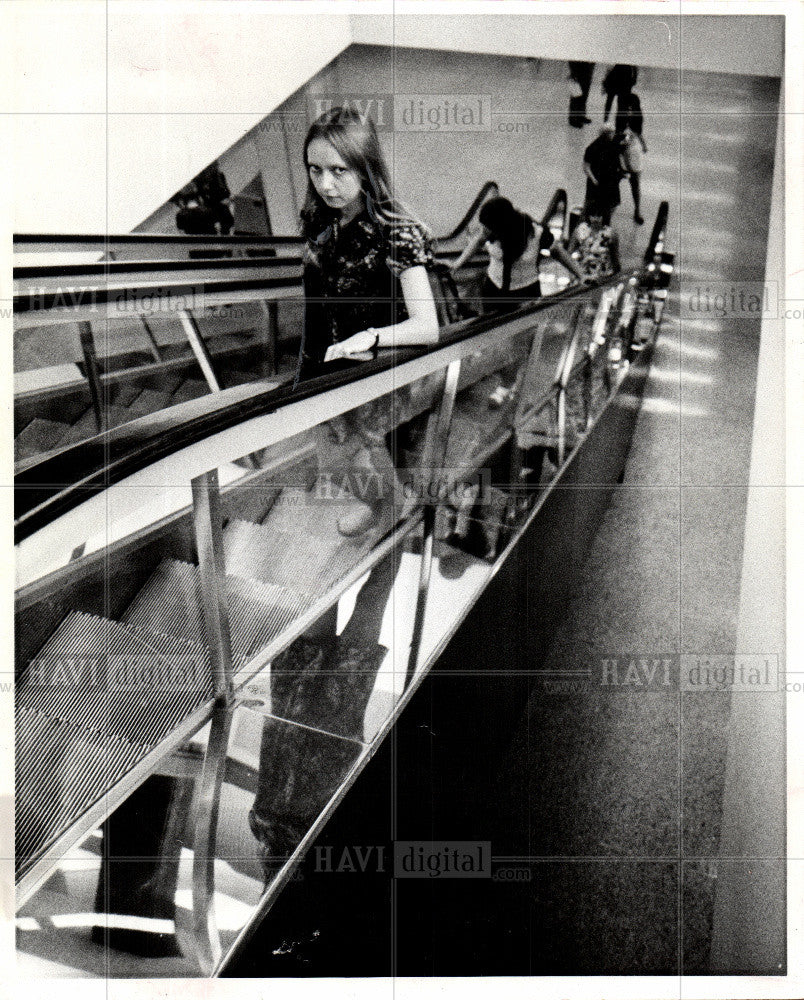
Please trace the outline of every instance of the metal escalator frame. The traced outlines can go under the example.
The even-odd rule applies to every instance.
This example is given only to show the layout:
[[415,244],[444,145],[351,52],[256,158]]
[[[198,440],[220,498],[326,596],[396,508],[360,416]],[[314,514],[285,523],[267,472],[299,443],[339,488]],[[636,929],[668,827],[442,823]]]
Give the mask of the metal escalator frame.
[[[126,234],[91,234],[77,235],[45,233],[41,234],[13,234],[13,250],[17,253],[61,253],[118,252],[123,248],[157,247],[196,249],[215,249],[234,252],[250,247],[272,249],[276,246],[303,248],[304,241],[301,237],[293,235],[276,235],[264,236],[224,235],[197,236],[193,235],[137,232]],[[500,191],[497,182],[490,180],[484,183],[462,219],[450,233],[437,238],[437,242],[445,242],[454,239],[464,231],[479,207],[491,191]],[[124,259],[114,263],[128,263]]]
[[270,298],[282,299],[301,298],[301,275],[294,279],[282,277],[196,282],[177,282],[137,286],[105,284],[70,290],[14,295],[15,329],[53,325],[71,321],[113,319],[130,316],[175,315],[178,302],[185,303],[185,308],[196,302],[208,306]]
[[148,276],[162,272],[180,274],[196,271],[204,273],[225,273],[231,270],[249,272],[264,270],[268,273],[286,268],[298,268],[302,260],[297,256],[285,256],[268,255],[263,257],[223,258],[155,258],[142,260],[106,261],[77,264],[19,265],[13,268],[12,275],[14,282],[21,284],[32,281],[79,279],[86,278],[86,284],[91,284],[94,279],[101,280],[130,275]]
[[102,432],[106,427],[105,398],[102,392],[97,355],[91,323],[85,320],[78,323],[79,336],[85,367],[85,377],[89,387],[92,407],[98,432]]
[[[417,670],[431,575],[437,509],[439,505],[438,498],[429,496],[424,506],[422,551],[413,628],[406,671],[405,688],[409,685]],[[446,456],[462,362],[458,359],[450,363],[445,372],[439,405],[432,411],[428,423],[427,446],[425,450],[425,475],[428,469],[435,473],[443,466]]]
[[[209,872],[205,866],[204,857],[209,861],[214,851],[202,852],[199,862],[203,876],[199,876],[198,880],[194,879],[194,896],[197,904],[194,908],[195,929],[202,942],[206,939],[204,935],[209,936],[209,912],[205,902],[209,898],[208,884]],[[340,582],[337,588],[338,593],[329,592],[321,603],[330,605],[334,596],[336,600],[340,593],[365,572],[365,567],[354,567],[352,572]],[[211,781],[213,790],[217,781],[218,787],[223,773],[222,769],[225,765],[225,755],[222,766],[220,760],[220,750],[218,750],[217,757],[210,766],[211,778],[207,779],[207,784]],[[286,632],[281,638],[277,636],[277,650],[271,651],[268,647],[258,655],[261,660],[268,662],[275,656],[279,648],[283,648],[291,639]],[[382,552],[375,551],[369,554],[364,561],[368,565],[374,565],[378,559],[383,557],[384,552],[388,550],[388,544],[393,545],[398,543],[397,531],[392,538],[386,541]],[[212,947],[200,952],[203,967],[210,969],[216,964],[214,943]],[[441,437],[445,444],[446,431],[443,431],[445,420],[448,428],[448,419],[449,415],[444,412],[444,403],[448,394],[448,387],[445,385],[445,392],[442,396],[442,409],[439,413],[438,424],[442,432]],[[460,369],[460,355],[451,362],[452,372],[454,376],[452,390],[454,403],[454,391],[457,387],[458,376]],[[217,742],[225,741],[225,736],[228,732],[225,715],[218,720],[217,728],[223,734]],[[320,608],[312,607],[304,618],[309,619],[310,625],[321,613]],[[410,519],[409,523],[403,527],[402,534],[406,534],[418,525],[418,516]],[[307,627],[307,623],[299,618],[294,624],[293,631],[299,634]],[[216,796],[213,791],[205,796],[213,813],[216,808]],[[173,738],[175,732],[160,748],[159,756],[163,757],[169,750],[162,752],[165,744],[169,742],[174,747],[176,743]],[[207,816],[206,823],[209,829],[214,829],[214,814],[211,819]],[[153,760],[154,754],[150,754],[151,766],[146,770],[145,774],[153,772]],[[210,512],[207,518],[214,527],[216,520],[214,515]],[[137,785],[131,784],[127,794]],[[125,795],[120,795],[117,801],[122,801]],[[436,432],[436,442],[439,442],[439,434]],[[126,775],[130,785],[131,774]],[[247,667],[253,668],[254,660]],[[393,714],[394,719],[398,714],[397,710]],[[200,838],[203,843],[209,840],[204,841],[203,834]],[[217,486],[209,480],[207,484]],[[72,829],[74,835],[77,824]],[[51,853],[54,849],[55,845],[51,845]],[[201,886],[196,893],[196,885]],[[186,729],[187,725],[183,724],[182,729]],[[104,804],[109,808],[108,800]],[[217,572],[220,572],[221,567],[217,567]],[[426,583],[425,585],[425,601],[426,599]],[[250,671],[246,670],[240,676]],[[91,823],[86,829],[91,829]],[[399,711],[403,704],[400,702]],[[211,562],[215,562],[214,555]],[[566,365],[565,370],[571,366]],[[217,519],[219,524],[219,513]],[[449,382],[449,378],[445,381]]]
[[[424,513],[420,509],[414,511],[363,557],[324,595],[313,603],[285,629],[237,670],[231,681],[232,700],[211,701],[195,710],[180,723],[173,732],[129,771],[97,802],[89,808],[48,846],[41,856],[17,882],[17,907],[21,906],[40,888],[62,856],[103,820],[152,774],[160,772],[160,764],[169,758],[205,726],[220,716],[216,725],[216,747],[205,759],[201,770],[206,789],[204,801],[205,814],[196,826],[208,848],[214,845],[215,800],[209,793],[222,779],[221,754],[225,770],[225,715],[235,703],[236,693],[254,679],[277,655],[311,627],[343,594],[419,527]],[[197,875],[194,867],[194,893],[200,899],[208,898],[209,879],[215,875],[203,867]],[[204,928],[208,927],[206,919],[200,924],[194,923],[192,934],[201,934],[196,947],[202,958],[211,952],[204,944]],[[199,865],[215,853],[200,856]],[[293,721],[276,716],[281,721]]]
[[91,234],[77,235],[44,233],[40,234],[13,234],[13,249],[15,253],[61,253],[120,252],[121,248],[138,249],[144,247],[164,246],[169,248],[236,250],[252,247],[269,248],[276,246],[300,247],[302,241],[300,237],[290,235],[254,236],[233,235],[229,236],[195,236],[183,234],[143,233],[115,234]]
[[[261,897],[249,921],[238,934],[227,954],[213,971],[212,976],[220,976],[229,961],[249,938],[254,929],[270,910],[280,893],[288,882],[299,858],[304,856],[374,753],[392,729],[430,671],[429,667],[413,676],[390,713],[363,754],[357,759],[340,786]],[[548,485],[522,523],[515,528],[496,557],[493,567],[488,567],[491,576],[511,553],[533,524],[555,487],[555,481]],[[429,658],[430,665],[435,664],[478,600],[475,594],[440,638]],[[566,464],[570,464],[580,448],[580,442],[566,458]],[[490,578],[486,577],[481,588],[487,586]]]
[[[556,295],[547,302],[530,304],[514,313],[456,324],[446,342],[429,349],[404,349],[376,361],[340,366],[341,370],[301,384],[296,388],[266,388],[266,383],[241,386],[182,404],[183,423],[174,425],[179,408],[171,408],[171,419],[158,413],[134,421],[61,452],[19,473],[14,483],[28,488],[17,491],[18,514],[16,525],[19,557],[23,560],[29,537],[42,531],[49,537],[60,514],[63,532],[92,536],[77,525],[94,511],[102,518],[107,512],[101,494],[109,487],[125,481],[130,485],[160,485],[164,463],[181,453],[187,462],[188,479],[308,429],[386,393],[444,369],[450,361],[498,342],[500,338],[530,329],[537,314],[561,299]],[[53,534],[54,553],[60,551],[64,540]],[[237,435],[225,433],[237,426]],[[386,377],[393,371],[392,385]],[[582,295],[595,290],[583,288]]]

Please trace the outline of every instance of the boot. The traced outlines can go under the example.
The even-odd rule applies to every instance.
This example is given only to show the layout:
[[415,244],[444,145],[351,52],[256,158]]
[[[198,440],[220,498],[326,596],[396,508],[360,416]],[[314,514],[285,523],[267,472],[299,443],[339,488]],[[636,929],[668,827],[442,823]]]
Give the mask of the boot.
[[355,454],[349,474],[354,476],[356,497],[360,502],[351,510],[342,515],[337,524],[339,533],[347,537],[354,537],[381,525],[387,517],[390,526],[401,516],[403,491],[388,449],[384,445],[362,446]]

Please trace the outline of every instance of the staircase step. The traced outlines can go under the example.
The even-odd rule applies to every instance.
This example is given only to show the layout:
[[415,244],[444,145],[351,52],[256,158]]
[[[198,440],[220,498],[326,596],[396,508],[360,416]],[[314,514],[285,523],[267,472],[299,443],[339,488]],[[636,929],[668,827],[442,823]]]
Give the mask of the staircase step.
[[365,536],[353,541],[336,535],[332,540],[299,532],[289,532],[241,520],[232,520],[224,530],[224,545],[227,571],[240,577],[245,577],[287,588],[316,597],[323,595],[340,579],[348,573],[371,548],[371,540]]
[[17,705],[69,723],[89,732],[120,737],[132,743],[151,745],[158,743],[194,708],[212,696],[208,650],[196,644],[162,633],[80,612],[71,612],[20,677],[17,688]]
[[[122,617],[126,623],[154,630],[192,642],[205,635],[199,567],[177,560],[163,560]],[[281,587],[231,575],[227,579],[233,664],[236,670],[278,635],[312,604],[312,597]]]
[[208,385],[204,381],[193,379],[185,379],[171,395],[171,405],[173,405],[209,394],[210,391]]
[[74,442],[93,436],[98,433],[94,409],[90,406],[79,419],[72,424],[69,435],[69,439]]
[[111,787],[148,754],[150,747],[131,743],[118,736],[97,734],[33,709],[18,706],[16,714],[16,784],[17,794],[15,810],[16,877],[22,877],[45,852],[50,844],[70,827],[91,806],[102,799]]
[[156,412],[170,406],[172,401],[170,394],[156,391],[151,389],[145,389],[127,406],[130,414],[130,419]]
[[79,612],[69,614],[19,678],[16,691],[17,871],[23,875],[50,844],[181,722],[213,696],[209,651],[171,637]]
[[[63,444],[78,443],[98,434],[97,426],[94,415],[94,411],[90,410],[67,431]],[[129,409],[113,405],[106,408],[106,419],[108,428],[119,426],[126,423],[132,419]]]
[[125,408],[129,407],[143,391],[142,387],[135,382],[129,381],[130,382],[120,383],[110,390],[110,403],[118,407]]
[[36,417],[16,436],[14,444],[15,462],[24,460],[54,449],[63,441],[65,436],[70,429],[70,425],[57,421],[52,421]]
[[[318,496],[315,486],[310,490],[302,486],[285,486],[274,502],[264,522],[264,526],[296,536],[307,535],[322,539],[336,541],[342,539],[337,527],[338,520],[356,507],[359,503],[351,495],[342,492],[339,496]],[[351,543],[363,545],[370,535],[374,541],[377,536],[370,532]]]

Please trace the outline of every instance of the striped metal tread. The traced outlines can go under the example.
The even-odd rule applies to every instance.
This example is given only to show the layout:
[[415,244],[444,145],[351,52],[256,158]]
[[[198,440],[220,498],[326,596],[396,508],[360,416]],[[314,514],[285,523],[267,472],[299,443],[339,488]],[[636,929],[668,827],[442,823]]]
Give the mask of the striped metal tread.
[[171,404],[171,398],[170,394],[150,389],[143,389],[127,407],[131,419],[158,411],[165,408]]
[[210,390],[207,384],[201,380],[191,379],[185,379],[174,391],[171,395],[170,405],[174,405],[209,394]]
[[[164,633],[192,642],[204,635],[204,628],[200,573],[197,566],[176,560],[164,560],[144,585],[122,617],[123,622]],[[233,664],[236,669],[271,641],[311,605],[312,597],[281,587],[231,575],[227,579]]]
[[39,711],[49,717],[68,722],[88,732],[121,737],[132,743],[154,745],[166,736],[182,718],[212,695],[209,653],[205,648],[171,636],[80,612],[71,612],[19,678],[17,688],[16,707]]
[[100,735],[38,711],[21,707],[16,712],[16,799],[15,808],[16,878],[21,878],[58,838],[95,803],[101,800],[108,790],[150,752],[151,746],[131,743],[116,735]]
[[17,871],[23,875],[56,837],[63,833],[120,778],[175,729],[180,722],[213,697],[208,650],[177,639],[75,611],[66,618],[18,679],[16,698]]
[[56,448],[62,441],[70,428],[68,424],[35,417],[16,437],[14,443],[14,455],[17,462]]
[[321,596],[352,569],[371,547],[371,539],[365,535],[353,540],[336,535],[331,539],[298,532],[289,532],[266,525],[260,525],[241,520],[232,520],[224,530],[224,546],[227,570],[232,574],[291,589],[315,597]]
[[339,518],[346,514],[359,503],[348,494],[343,494],[339,497],[318,496],[315,488],[309,490],[303,487],[287,485],[276,498],[263,524],[271,529],[297,536],[308,535],[319,539],[338,540],[343,538],[338,532],[337,525]]

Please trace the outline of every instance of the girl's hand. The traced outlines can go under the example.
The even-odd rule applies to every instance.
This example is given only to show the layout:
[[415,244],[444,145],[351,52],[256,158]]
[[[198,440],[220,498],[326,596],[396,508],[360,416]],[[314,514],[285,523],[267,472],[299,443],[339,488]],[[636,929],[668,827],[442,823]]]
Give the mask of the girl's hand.
[[[348,360],[356,355],[367,355],[371,358],[373,350],[377,343],[378,338],[376,330],[366,330],[358,333],[338,343],[331,345],[327,350],[324,357],[325,362],[343,358]],[[355,360],[363,360],[366,358],[355,358]]]

